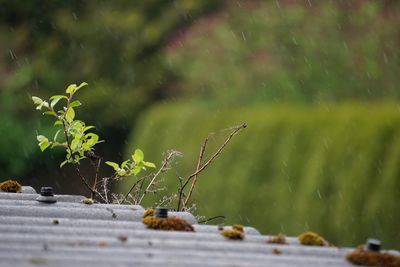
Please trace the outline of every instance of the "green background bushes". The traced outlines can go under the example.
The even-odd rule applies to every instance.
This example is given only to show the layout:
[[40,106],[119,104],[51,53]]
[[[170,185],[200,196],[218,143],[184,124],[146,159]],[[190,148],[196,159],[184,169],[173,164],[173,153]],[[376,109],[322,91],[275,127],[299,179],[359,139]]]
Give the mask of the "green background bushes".
[[[382,239],[385,246],[399,248],[400,235],[398,229],[400,210],[398,203],[400,192],[400,115],[396,104],[344,104],[337,106],[290,106],[252,107],[220,112],[212,107],[191,103],[175,103],[156,106],[142,116],[130,141],[128,152],[139,146],[146,152],[146,158],[158,163],[162,160],[162,152],[173,148],[185,154],[163,180],[171,193],[176,193],[178,186],[177,176],[185,177],[194,170],[200,145],[209,132],[215,131],[215,136],[209,140],[208,155],[227,138],[229,131],[217,131],[225,127],[247,122],[249,127],[234,138],[220,158],[201,175],[193,199],[197,205],[199,214],[207,216],[225,215],[228,223],[239,223],[250,224],[265,233],[283,232],[289,235],[296,235],[307,229],[319,232],[331,241],[339,245],[356,245],[365,241],[368,236]],[[150,205],[154,199],[148,199],[144,205]]]

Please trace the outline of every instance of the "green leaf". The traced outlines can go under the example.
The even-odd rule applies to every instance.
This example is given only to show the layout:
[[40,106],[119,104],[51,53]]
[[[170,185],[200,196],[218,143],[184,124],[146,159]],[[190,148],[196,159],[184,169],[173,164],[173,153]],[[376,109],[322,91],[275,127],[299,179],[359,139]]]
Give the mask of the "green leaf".
[[117,172],[118,175],[121,176],[125,176],[127,174],[126,170],[122,169],[119,169]]
[[85,143],[84,144],[83,142],[82,147],[85,151],[90,151],[91,150],[91,146],[89,144]]
[[45,115],[57,116],[55,112],[51,111],[47,111],[42,114]]
[[138,149],[137,148],[132,156],[133,161],[134,160],[136,164],[142,161],[143,161],[144,158],[144,154],[142,150]]
[[34,103],[34,104],[38,105],[42,104],[43,100],[41,98],[34,96],[32,96],[32,100]]
[[120,168],[118,164],[114,162],[108,161],[107,161],[104,163],[110,166],[117,172],[119,169],[120,171]]
[[53,139],[56,143],[58,135],[59,134],[61,130],[58,130],[54,136],[54,139]]
[[121,163],[121,168],[125,168],[129,161],[130,160],[125,160],[125,161]]
[[76,91],[82,88],[83,87],[88,85],[88,83],[84,82],[83,82],[76,88],[75,92]]
[[73,108],[71,107],[70,106],[65,114],[65,117],[67,121],[67,122],[71,123],[74,120],[75,116],[75,112]]
[[47,108],[49,108],[49,106],[48,102],[44,101],[42,101],[36,108],[37,110],[41,110],[43,106]]
[[42,135],[38,135],[37,138],[38,141],[42,143],[43,142],[48,142],[48,138]]
[[82,105],[80,101],[76,100],[77,101],[72,101],[74,102],[70,103],[69,107],[77,107]]
[[84,132],[85,132],[90,129],[95,128],[94,126],[88,126],[84,128],[83,131]]
[[50,144],[48,141],[46,141],[41,143],[40,142],[39,146],[42,152],[51,145]]
[[135,167],[135,168],[131,170],[130,174],[136,175],[141,172],[141,168],[139,167]]
[[95,146],[93,145],[97,144],[99,137],[97,134],[91,133],[89,133],[85,135],[85,138],[87,138],[87,144],[91,146]]
[[80,147],[81,141],[79,138],[74,138],[71,142],[71,149],[74,150],[75,150]]
[[63,124],[61,120],[57,120],[54,124],[54,126],[59,125],[63,125]]
[[56,96],[52,96],[50,99],[51,101],[50,105],[52,108],[62,99],[69,99],[66,96],[62,95],[54,95]]
[[60,165],[60,169],[61,168],[66,164],[68,163],[68,160],[63,161]]
[[59,99],[63,99],[63,98],[67,100],[68,100],[68,97],[64,95],[55,95],[51,97],[50,96],[50,100]]
[[76,90],[77,86],[76,84],[72,84],[68,86],[66,90],[66,93],[71,94],[73,94]]
[[150,168],[156,168],[156,165],[155,164],[151,162],[147,162],[143,161],[143,165]]

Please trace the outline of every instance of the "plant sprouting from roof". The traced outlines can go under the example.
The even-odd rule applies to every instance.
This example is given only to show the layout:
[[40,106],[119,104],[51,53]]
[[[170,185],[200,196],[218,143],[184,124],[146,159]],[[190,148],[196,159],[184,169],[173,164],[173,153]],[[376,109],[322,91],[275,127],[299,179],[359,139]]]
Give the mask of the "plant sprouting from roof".
[[[76,119],[76,109],[83,104],[79,100],[74,99],[76,93],[81,89],[88,85],[85,81],[78,86],[73,83],[67,87],[65,95],[54,95],[47,101],[35,96],[31,97],[38,110],[44,110],[43,115],[47,115],[55,118],[54,127],[58,128],[53,138],[49,138],[43,135],[37,135],[38,144],[42,152],[49,148],[53,148],[57,147],[65,149],[66,154],[65,159],[60,165],[60,168],[67,164],[73,165],[78,175],[84,184],[91,193],[91,198],[100,197],[103,201],[108,203],[108,195],[107,182],[111,180],[120,180],[131,176],[135,176],[148,167],[155,168],[155,164],[150,162],[144,161],[144,154],[142,150],[136,148],[130,159],[126,160],[120,164],[110,161],[104,163],[114,168],[114,174],[110,177],[103,177],[99,183],[99,172],[102,158],[95,153],[95,146],[102,142],[97,134],[93,132],[96,127],[86,124],[84,121]],[[90,185],[88,180],[83,176],[79,168],[81,161],[87,158],[94,168],[95,173],[92,185]],[[102,191],[97,187],[101,187],[101,182],[103,182]]]

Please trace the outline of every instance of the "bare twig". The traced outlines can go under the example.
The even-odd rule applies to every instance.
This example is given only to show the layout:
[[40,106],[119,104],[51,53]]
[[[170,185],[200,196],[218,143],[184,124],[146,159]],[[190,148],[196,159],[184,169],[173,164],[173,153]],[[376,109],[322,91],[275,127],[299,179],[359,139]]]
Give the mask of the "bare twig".
[[[210,135],[209,134],[201,146],[199,155],[198,162],[196,167],[195,174],[201,167],[201,163],[203,159],[207,143],[209,139]],[[195,185],[197,181],[198,173],[193,177],[193,180],[190,189],[186,198],[184,202],[184,206],[186,206],[191,196],[194,189]]]
[[149,191],[149,190],[153,185],[157,177],[163,172],[167,170],[170,163],[175,157],[179,155],[179,152],[175,151],[169,151],[166,157],[163,161],[162,165],[159,169],[154,175],[152,179],[149,183],[145,190],[143,192],[137,203],[139,206],[145,196]]
[[[108,205],[109,202],[108,199],[108,190],[107,185],[108,179],[109,178],[105,177],[103,179],[103,186],[105,201]],[[93,186],[95,187],[96,183],[95,182]],[[96,181],[97,179],[97,172],[96,174]]]
[[[93,192],[96,188],[97,182],[98,180],[99,170],[101,162],[102,159],[99,157],[97,157],[97,163],[95,177],[92,187],[92,191],[93,190],[91,194],[91,198],[93,199],[94,198],[94,194]],[[106,190],[105,191],[104,190],[106,201],[107,199],[107,194]],[[108,203],[108,202],[109,201],[105,202]],[[105,186],[105,183],[104,184]],[[105,188],[106,189],[106,186]]]
[[[223,150],[235,135],[241,130],[247,127],[247,123],[244,123],[238,126],[232,127],[233,130],[225,141],[211,157],[209,160],[208,160],[203,164],[202,164],[200,168],[196,168],[196,171],[189,176],[186,180],[184,184],[180,187],[178,195],[179,195],[177,209],[179,212],[181,209],[181,205],[186,206],[186,205],[190,199],[190,197],[187,198],[183,201],[183,192],[186,187],[191,180],[195,177],[197,178],[199,174],[213,162],[215,158],[216,158],[220,155]],[[199,156],[203,157],[201,152]],[[206,143],[205,141],[203,144]]]
[[124,203],[125,201],[128,197],[134,188],[141,182],[146,178],[144,177],[143,177],[139,179],[135,182],[124,196],[122,200],[119,202]]
[[221,215],[217,215],[219,216],[216,216],[209,218],[206,219],[198,222],[199,224],[202,223],[208,223],[210,221],[217,219],[225,219],[225,216]]

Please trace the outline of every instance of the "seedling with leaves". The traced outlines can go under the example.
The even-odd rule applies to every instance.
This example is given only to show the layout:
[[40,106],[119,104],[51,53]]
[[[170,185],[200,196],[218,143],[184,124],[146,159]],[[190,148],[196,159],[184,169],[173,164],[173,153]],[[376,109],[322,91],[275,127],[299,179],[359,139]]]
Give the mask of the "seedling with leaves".
[[[37,135],[38,144],[42,152],[49,148],[59,147],[65,149],[66,153],[65,160],[60,164],[60,168],[67,164],[72,164],[83,183],[91,193],[91,198],[100,197],[103,201],[108,203],[108,195],[107,182],[111,180],[120,180],[132,176],[136,176],[147,167],[152,168],[156,167],[154,163],[144,161],[144,152],[137,148],[130,158],[120,164],[109,161],[104,162],[113,168],[115,172],[111,177],[103,177],[99,183],[99,171],[102,158],[95,153],[95,146],[103,141],[99,140],[99,136],[93,132],[94,126],[88,125],[81,120],[77,120],[75,109],[83,104],[79,101],[74,99],[75,94],[81,89],[88,85],[85,81],[78,86],[74,84],[69,85],[66,90],[66,95],[54,95],[47,101],[35,96],[31,97],[38,110],[45,110],[42,115],[47,115],[55,118],[54,127],[58,128],[52,140],[43,135]],[[80,162],[85,159],[88,159],[94,168],[95,173],[92,185],[90,185],[88,180],[83,176],[79,168]],[[103,182],[102,191],[97,188],[101,185]]]

